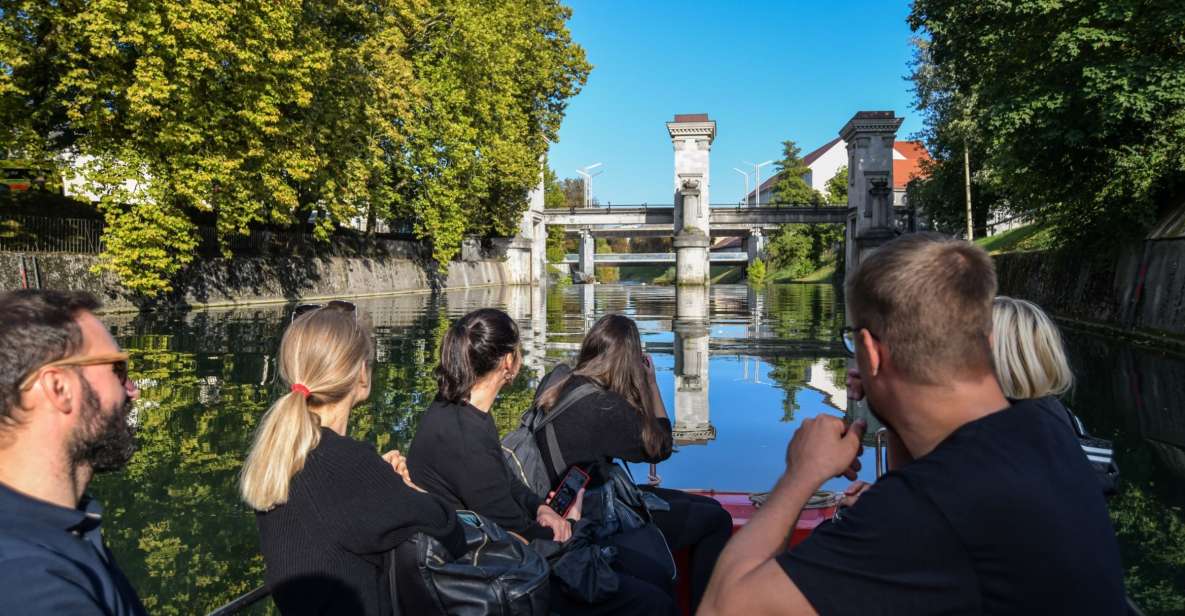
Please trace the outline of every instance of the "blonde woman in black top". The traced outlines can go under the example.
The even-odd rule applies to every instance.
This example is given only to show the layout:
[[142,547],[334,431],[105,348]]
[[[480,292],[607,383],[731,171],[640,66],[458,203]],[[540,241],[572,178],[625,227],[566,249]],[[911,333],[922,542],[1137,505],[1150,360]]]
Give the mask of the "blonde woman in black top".
[[333,302],[297,317],[283,336],[279,353],[280,380],[290,389],[264,415],[241,475],[240,492],[244,501],[256,511],[267,584],[281,614],[360,614],[377,616],[392,613],[384,568],[384,554],[419,530],[440,540],[457,557],[465,551],[464,533],[453,511],[436,498],[409,485],[395,469],[403,462],[396,451],[381,458],[370,445],[346,437],[351,408],[367,400],[370,392],[370,364],[373,348],[369,329],[360,323],[353,303]]

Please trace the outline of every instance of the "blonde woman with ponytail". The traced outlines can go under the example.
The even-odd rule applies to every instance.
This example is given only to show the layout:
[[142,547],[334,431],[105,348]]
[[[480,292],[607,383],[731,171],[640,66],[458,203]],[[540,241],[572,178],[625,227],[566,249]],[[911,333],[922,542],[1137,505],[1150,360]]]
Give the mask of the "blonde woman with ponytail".
[[370,392],[370,365],[373,349],[370,331],[359,320],[353,304],[337,301],[304,313],[294,320],[282,338],[278,359],[280,376],[286,391],[263,416],[241,474],[240,491],[243,501],[256,511],[267,585],[281,614],[351,613],[377,616],[392,612],[384,572],[384,555],[419,530],[439,539],[458,557],[465,551],[463,532],[452,511],[435,498],[410,485],[402,457],[394,451],[381,458],[371,446],[346,437],[350,410],[367,399]]

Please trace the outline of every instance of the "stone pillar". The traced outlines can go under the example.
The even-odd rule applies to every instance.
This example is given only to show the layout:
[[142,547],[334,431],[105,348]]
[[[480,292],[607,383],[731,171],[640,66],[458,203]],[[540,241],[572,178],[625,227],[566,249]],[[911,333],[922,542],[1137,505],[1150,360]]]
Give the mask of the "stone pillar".
[[892,206],[892,171],[893,149],[897,131],[903,120],[890,111],[863,111],[855,114],[840,131],[840,137],[847,143],[849,177],[848,198],[849,212],[846,234],[846,269],[849,274],[854,271],[864,256],[897,235]]
[[676,255],[676,284],[681,285],[707,285],[709,280],[710,149],[716,133],[716,124],[705,114],[680,114],[666,124],[674,151],[674,214],[673,245]]
[[766,257],[765,251],[766,239],[760,227],[754,227],[751,231],[745,242],[745,246],[749,264],[758,259],[764,260]]
[[709,287],[702,285],[685,285],[676,288],[676,316],[673,324],[675,365],[675,401],[673,435],[676,442],[681,445],[706,443],[715,438],[716,432],[710,421],[709,394]]
[[520,220],[519,229],[508,245],[507,255],[510,284],[540,284],[546,275],[546,243],[547,233],[544,221],[544,173],[541,165],[539,183],[528,193],[528,207]]
[[585,283],[594,281],[595,271],[595,239],[588,229],[582,229],[580,233],[578,257],[578,263],[573,273],[573,281],[579,283]]

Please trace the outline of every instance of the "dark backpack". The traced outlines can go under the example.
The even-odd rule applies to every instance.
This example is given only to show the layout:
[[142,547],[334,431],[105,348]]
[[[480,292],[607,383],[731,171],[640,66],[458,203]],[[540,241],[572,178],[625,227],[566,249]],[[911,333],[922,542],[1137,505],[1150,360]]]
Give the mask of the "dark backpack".
[[[503,457],[511,475],[519,479],[538,496],[545,498],[552,486],[547,469],[548,462],[556,475],[562,477],[567,468],[552,424],[558,416],[584,398],[600,391],[600,387],[592,383],[584,383],[560,397],[550,411],[545,412],[534,403],[522,414],[519,427],[507,434],[502,441]],[[536,434],[543,430],[551,455],[550,461],[545,461],[536,439]]]
[[1119,484],[1119,468],[1115,462],[1112,441],[1092,436],[1078,417],[1055,398],[1050,397],[1039,401],[1039,405],[1054,415],[1062,423],[1068,425],[1079,442],[1081,448],[1090,466],[1099,480],[1103,495],[1110,497],[1117,493]]
[[431,536],[418,532],[387,555],[387,579],[393,610],[396,615],[433,613],[452,616],[498,615],[503,616],[547,616],[549,612],[549,566],[543,556],[490,520],[470,511],[457,511],[458,522],[463,528],[468,551],[455,560],[445,546]]

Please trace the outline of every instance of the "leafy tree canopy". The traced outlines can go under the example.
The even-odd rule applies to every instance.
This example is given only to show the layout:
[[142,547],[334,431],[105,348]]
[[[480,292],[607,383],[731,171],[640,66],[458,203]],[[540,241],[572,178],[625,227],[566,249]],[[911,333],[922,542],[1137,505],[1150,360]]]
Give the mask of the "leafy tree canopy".
[[775,204],[808,205],[821,205],[824,201],[822,195],[807,184],[805,177],[811,170],[805,165],[800,155],[800,148],[791,140],[785,140],[783,144],[783,158],[776,163],[777,179],[773,187],[773,199]]
[[0,0],[0,147],[23,158],[55,159],[68,175],[81,171],[106,218],[104,266],[120,275],[126,285],[149,296],[170,289],[170,278],[191,261],[197,243],[196,214],[214,218],[218,240],[249,233],[253,223],[314,224],[314,234],[325,240],[334,227],[353,219],[411,221],[418,236],[431,240],[434,258],[446,263],[456,253],[464,233],[510,234],[525,204],[549,140],[555,141],[567,100],[578,92],[591,68],[565,28],[570,11],[555,0],[526,0],[510,3],[487,0],[382,0],[361,4],[342,0],[206,2],[98,0],[82,3]]
[[922,35],[913,77],[918,106],[926,114],[928,146],[940,165],[959,164],[965,142],[972,157],[974,182],[999,193],[994,206],[1050,221],[1059,243],[1083,248],[1111,244],[1140,233],[1185,189],[1185,20],[1185,6],[1177,0],[1100,0],[1072,3],[1055,0],[1017,0],[971,3],[954,0],[915,0],[909,20],[911,27]]

